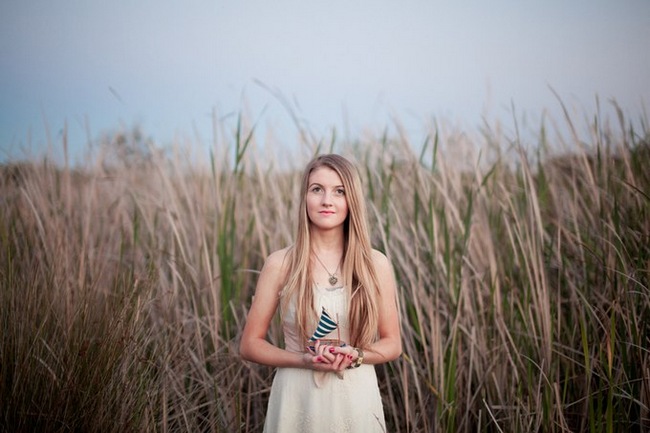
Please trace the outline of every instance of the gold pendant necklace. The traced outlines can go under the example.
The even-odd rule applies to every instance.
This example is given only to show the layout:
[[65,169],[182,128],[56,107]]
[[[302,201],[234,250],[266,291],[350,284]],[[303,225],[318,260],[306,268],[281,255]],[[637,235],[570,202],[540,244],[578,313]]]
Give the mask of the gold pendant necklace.
[[317,260],[329,275],[329,279],[328,280],[331,286],[334,286],[338,281],[336,274],[340,266],[340,260],[334,273],[334,274],[330,273],[318,256],[314,251],[314,255]]

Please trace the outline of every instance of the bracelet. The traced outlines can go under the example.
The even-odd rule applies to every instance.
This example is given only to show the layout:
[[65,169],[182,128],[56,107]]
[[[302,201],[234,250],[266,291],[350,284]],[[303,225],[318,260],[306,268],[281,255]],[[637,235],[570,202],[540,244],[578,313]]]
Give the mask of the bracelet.
[[364,358],[364,354],[362,350],[363,349],[357,348],[352,348],[357,351],[358,355],[358,356],[355,363],[350,365],[350,366],[346,368],[350,369],[357,368],[361,366],[362,363]]

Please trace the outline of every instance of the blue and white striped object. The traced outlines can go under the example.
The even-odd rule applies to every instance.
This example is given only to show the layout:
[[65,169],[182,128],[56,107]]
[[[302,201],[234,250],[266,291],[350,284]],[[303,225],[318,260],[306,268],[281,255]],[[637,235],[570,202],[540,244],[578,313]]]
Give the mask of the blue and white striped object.
[[322,310],[318,325],[316,330],[310,339],[310,341],[314,341],[322,338],[331,332],[337,329],[338,325],[332,318],[323,306]]

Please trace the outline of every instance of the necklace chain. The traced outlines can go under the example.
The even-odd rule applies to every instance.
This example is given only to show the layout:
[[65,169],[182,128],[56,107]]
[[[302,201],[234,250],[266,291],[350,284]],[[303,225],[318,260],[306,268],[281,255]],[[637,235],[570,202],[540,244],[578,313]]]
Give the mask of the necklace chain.
[[331,286],[334,286],[338,281],[336,274],[339,269],[340,265],[340,260],[334,273],[330,273],[329,271],[324,264],[320,259],[316,253],[314,251],[314,255],[317,260],[329,275],[329,279],[328,280]]

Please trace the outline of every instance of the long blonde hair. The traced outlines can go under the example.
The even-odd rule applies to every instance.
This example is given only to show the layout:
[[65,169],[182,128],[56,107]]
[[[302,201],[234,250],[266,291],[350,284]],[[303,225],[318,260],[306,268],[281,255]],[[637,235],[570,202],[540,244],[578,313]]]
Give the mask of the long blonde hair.
[[378,281],[373,261],[366,209],[360,177],[354,165],[340,155],[330,154],[316,157],[306,167],[302,176],[298,224],[295,243],[288,253],[289,260],[286,285],[282,293],[283,311],[294,296],[296,300],[296,315],[298,329],[306,341],[310,335],[317,320],[314,302],[313,285],[310,262],[311,256],[310,220],[307,211],[306,199],[309,183],[309,175],[318,168],[326,167],[335,171],[341,179],[344,188],[348,206],[348,215],[344,223],[344,247],[342,265],[343,279],[350,291],[348,320],[350,332],[350,339],[348,343],[358,347],[366,347],[377,338],[378,320]]

